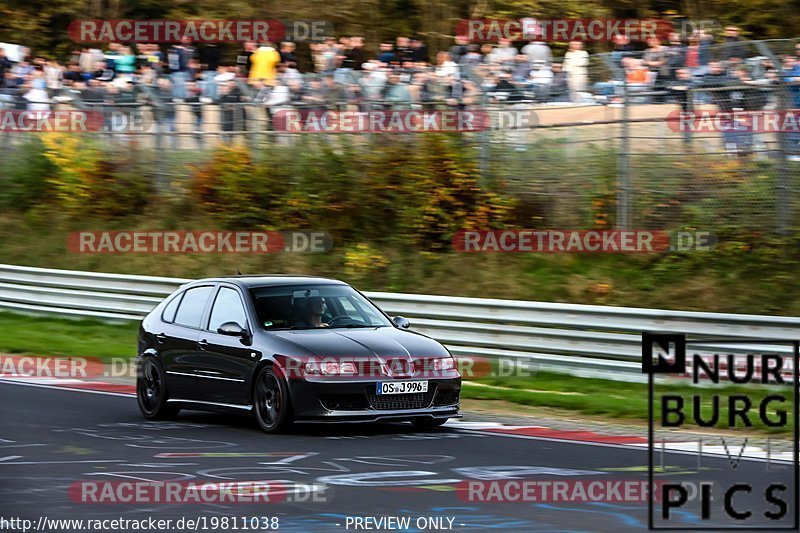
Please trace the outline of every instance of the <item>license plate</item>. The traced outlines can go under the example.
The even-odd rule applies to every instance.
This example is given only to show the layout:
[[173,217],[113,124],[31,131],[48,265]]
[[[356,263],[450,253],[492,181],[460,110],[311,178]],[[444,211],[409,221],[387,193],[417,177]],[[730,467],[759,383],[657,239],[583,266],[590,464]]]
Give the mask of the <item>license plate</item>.
[[376,394],[379,395],[404,394],[417,393],[425,393],[428,389],[428,381],[424,380],[419,381],[404,381],[382,382],[378,382],[376,388]]

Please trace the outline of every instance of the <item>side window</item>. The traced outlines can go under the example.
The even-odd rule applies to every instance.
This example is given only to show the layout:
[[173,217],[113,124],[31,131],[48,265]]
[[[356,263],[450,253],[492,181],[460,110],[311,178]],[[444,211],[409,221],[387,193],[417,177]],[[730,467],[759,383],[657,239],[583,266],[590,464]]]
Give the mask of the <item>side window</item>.
[[189,289],[186,291],[178,309],[175,319],[175,323],[184,326],[199,328],[206,303],[214,287],[206,286]]
[[247,327],[247,323],[245,311],[240,297],[238,292],[229,288],[221,287],[214,303],[211,313],[208,330],[216,332],[221,325],[227,322],[235,322],[243,327]]
[[167,304],[162,313],[162,320],[165,322],[171,323],[174,321],[177,309],[183,295],[183,292],[178,294]]

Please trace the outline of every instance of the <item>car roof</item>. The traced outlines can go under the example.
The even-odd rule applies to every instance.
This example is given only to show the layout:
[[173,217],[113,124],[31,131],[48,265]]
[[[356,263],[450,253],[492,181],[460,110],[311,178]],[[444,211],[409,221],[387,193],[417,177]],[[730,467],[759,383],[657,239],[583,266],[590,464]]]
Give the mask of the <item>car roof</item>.
[[298,285],[314,284],[321,285],[347,285],[343,281],[332,279],[313,276],[283,275],[236,275],[202,279],[191,282],[191,285],[213,282],[227,282],[232,283],[246,289],[257,287]]

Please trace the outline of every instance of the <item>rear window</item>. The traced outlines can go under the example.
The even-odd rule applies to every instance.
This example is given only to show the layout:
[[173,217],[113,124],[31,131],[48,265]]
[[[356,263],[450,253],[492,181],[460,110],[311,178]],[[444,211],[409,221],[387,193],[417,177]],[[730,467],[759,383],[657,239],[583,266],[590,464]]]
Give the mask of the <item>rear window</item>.
[[183,295],[182,292],[173,297],[169,302],[164,309],[162,313],[162,320],[169,323],[175,322],[174,321],[177,309]]
[[179,325],[196,328],[200,327],[203,314],[207,302],[210,295],[213,290],[212,286],[204,286],[190,289],[186,291],[176,314],[174,322]]
[[221,287],[212,308],[209,325],[208,329],[213,332],[217,332],[218,328],[227,322],[234,322],[243,328],[247,328],[247,323],[246,314],[240,297],[238,292],[230,288]]

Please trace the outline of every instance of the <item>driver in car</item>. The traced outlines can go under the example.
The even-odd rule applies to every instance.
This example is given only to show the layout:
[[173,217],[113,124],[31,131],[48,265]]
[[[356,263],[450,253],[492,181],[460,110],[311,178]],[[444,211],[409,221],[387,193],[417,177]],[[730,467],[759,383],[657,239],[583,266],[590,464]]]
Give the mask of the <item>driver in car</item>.
[[307,298],[306,313],[305,317],[296,323],[295,325],[299,327],[312,327],[316,328],[323,327],[329,327],[329,324],[322,321],[322,317],[325,309],[325,303],[323,298],[318,296]]

